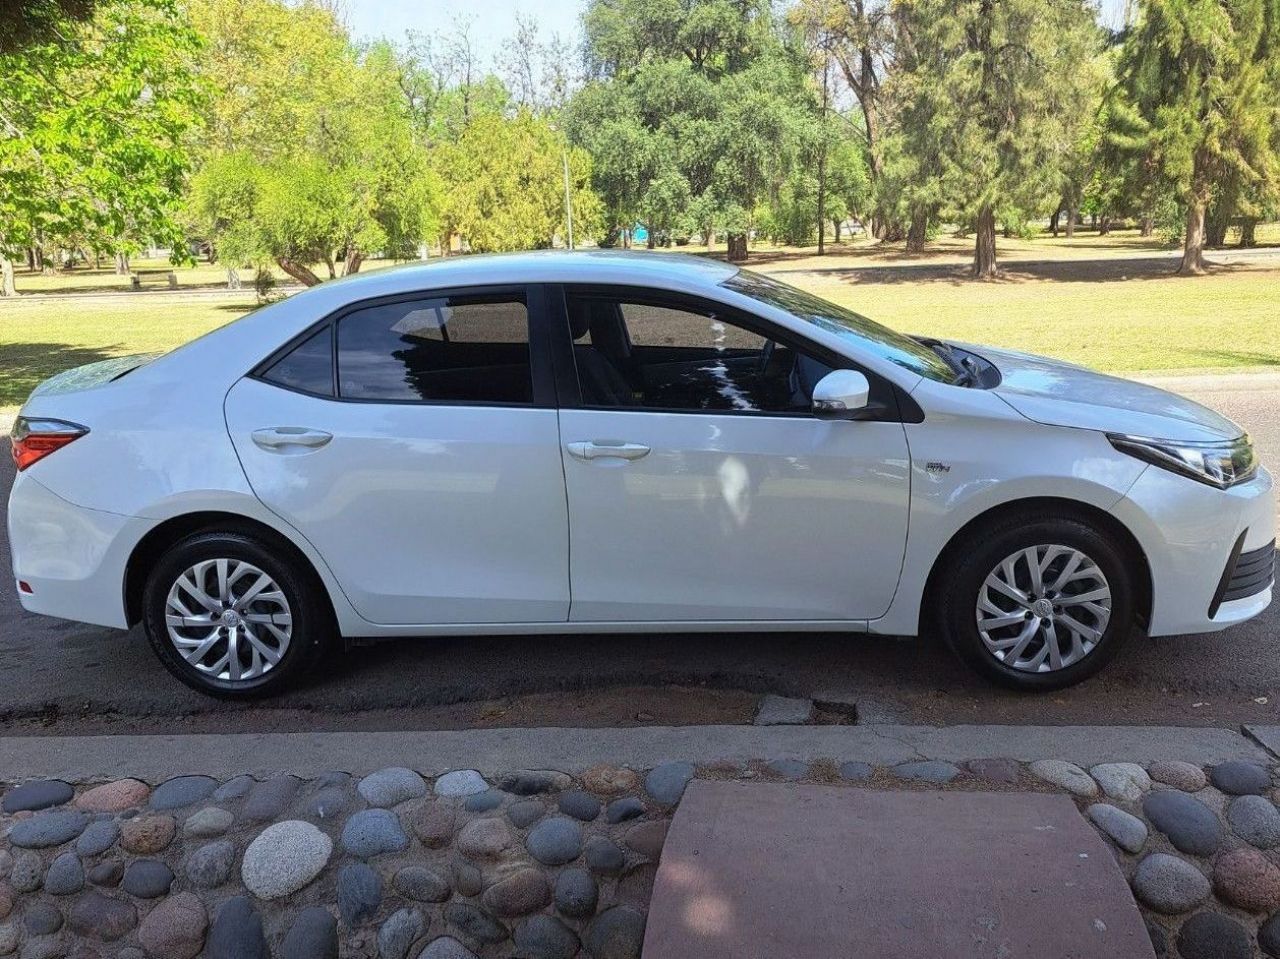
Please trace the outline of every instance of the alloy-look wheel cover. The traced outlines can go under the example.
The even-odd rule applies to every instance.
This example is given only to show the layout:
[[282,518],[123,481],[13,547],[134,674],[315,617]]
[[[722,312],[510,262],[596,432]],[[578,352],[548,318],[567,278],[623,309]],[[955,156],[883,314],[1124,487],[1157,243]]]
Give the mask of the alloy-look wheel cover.
[[286,595],[269,575],[251,563],[235,559],[219,558],[198,562],[182,573],[173,584],[166,599],[165,619],[170,642],[188,664],[205,676],[238,684],[259,678],[275,667],[288,651],[292,635],[292,614]]
[[1061,545],[1040,545],[1013,552],[995,567],[981,585],[975,609],[978,632],[989,653],[1005,666],[1024,672],[1052,672],[1072,666],[1093,652],[1104,635],[1112,612],[1112,590],[1103,572],[1093,560],[1080,550]]

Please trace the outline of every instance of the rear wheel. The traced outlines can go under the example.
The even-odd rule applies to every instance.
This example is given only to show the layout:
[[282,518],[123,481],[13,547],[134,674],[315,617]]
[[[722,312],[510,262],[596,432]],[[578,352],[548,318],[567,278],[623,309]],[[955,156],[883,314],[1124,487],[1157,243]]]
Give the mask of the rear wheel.
[[1092,676],[1112,658],[1133,629],[1134,601],[1132,566],[1123,548],[1092,524],[1072,516],[1009,517],[977,535],[952,556],[953,565],[941,589],[943,631],[950,646],[968,664],[992,680],[1011,688],[1044,691],[1064,688]]
[[153,569],[144,589],[144,629],[160,661],[180,680],[199,691],[224,698],[248,698],[276,693],[298,678],[312,664],[329,630],[327,606],[311,572],[255,539],[238,533],[205,532],[189,537],[167,550]]

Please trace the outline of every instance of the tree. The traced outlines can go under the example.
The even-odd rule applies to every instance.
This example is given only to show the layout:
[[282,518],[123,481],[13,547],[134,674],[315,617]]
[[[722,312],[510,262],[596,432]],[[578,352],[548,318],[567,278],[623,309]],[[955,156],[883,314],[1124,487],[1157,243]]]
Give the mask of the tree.
[[555,235],[568,235],[564,199],[564,150],[567,150],[575,233],[588,235],[598,228],[601,206],[591,187],[591,157],[581,149],[568,147],[547,121],[522,108],[511,120],[489,112],[473,118],[456,142],[439,147],[439,160],[444,182],[443,218],[447,235],[461,235],[476,253],[551,247]]
[[1122,53],[1121,84],[1126,101],[1148,131],[1155,164],[1172,185],[1185,211],[1184,246],[1178,274],[1195,275],[1205,270],[1206,214],[1214,201],[1272,187],[1280,173],[1275,129],[1280,98],[1276,62],[1280,52],[1280,12],[1274,0],[1146,0]]
[[1087,92],[1077,66],[1093,57],[1100,40],[1092,9],[1085,0],[899,0],[913,46],[913,61],[894,74],[895,92],[910,115],[906,128],[909,156],[929,159],[929,167],[914,175],[932,177],[954,216],[973,225],[975,234],[974,277],[987,278],[997,273],[995,238],[997,222],[1018,223],[1054,199],[1069,143],[1068,132],[1088,109]]
[[10,0],[0,7],[0,55],[17,52],[27,47],[59,43],[66,39],[75,21],[86,22],[92,17],[95,5],[94,0]]
[[101,4],[89,24],[66,20],[57,27],[62,39],[0,56],[0,84],[6,92],[0,104],[0,270],[4,277],[0,292],[14,293],[12,258],[41,238],[75,237],[100,251],[126,253],[144,243],[173,247],[180,257],[186,249],[177,213],[188,157],[186,141],[195,125],[199,93],[190,71],[199,40],[182,19],[176,0],[115,0]]

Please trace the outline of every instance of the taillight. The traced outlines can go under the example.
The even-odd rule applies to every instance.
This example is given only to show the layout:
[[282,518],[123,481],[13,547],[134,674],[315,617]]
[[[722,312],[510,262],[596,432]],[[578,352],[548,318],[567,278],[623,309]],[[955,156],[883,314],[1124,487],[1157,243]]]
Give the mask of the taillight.
[[89,432],[87,428],[73,423],[51,419],[20,417],[16,419],[11,432],[12,455],[18,471],[22,471],[41,459],[60,449]]

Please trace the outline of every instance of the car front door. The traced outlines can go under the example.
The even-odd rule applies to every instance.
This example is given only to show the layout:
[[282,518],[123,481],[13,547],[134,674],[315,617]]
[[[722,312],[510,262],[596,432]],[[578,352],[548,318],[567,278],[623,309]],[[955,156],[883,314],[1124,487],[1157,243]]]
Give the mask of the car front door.
[[[874,421],[825,421],[810,414],[811,387],[834,365],[851,365],[766,324],[715,303],[637,289],[568,287],[553,292],[551,300],[564,306],[557,357],[562,403],[560,422],[570,519],[571,621],[857,621],[878,617],[888,609],[899,579],[907,532],[910,463],[904,429],[895,412]],[[893,389],[876,380],[872,391]]]
[[256,495],[316,546],[359,615],[377,624],[459,624],[564,622],[569,608],[567,517],[551,369],[543,344],[543,289],[516,287],[433,292],[353,304],[271,358],[230,390],[225,406],[229,431]]

